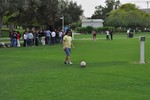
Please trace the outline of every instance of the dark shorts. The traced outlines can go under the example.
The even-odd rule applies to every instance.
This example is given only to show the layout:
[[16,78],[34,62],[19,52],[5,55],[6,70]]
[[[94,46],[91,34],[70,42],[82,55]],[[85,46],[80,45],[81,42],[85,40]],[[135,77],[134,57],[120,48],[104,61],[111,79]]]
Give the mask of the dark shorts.
[[71,48],[65,48],[64,50],[66,54],[66,56],[70,56],[71,52]]

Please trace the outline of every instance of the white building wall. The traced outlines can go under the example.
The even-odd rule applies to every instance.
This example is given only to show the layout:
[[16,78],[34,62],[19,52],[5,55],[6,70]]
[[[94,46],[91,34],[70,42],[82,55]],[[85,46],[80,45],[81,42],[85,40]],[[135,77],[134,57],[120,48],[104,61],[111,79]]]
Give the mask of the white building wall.
[[92,26],[93,27],[103,27],[103,22],[105,22],[101,19],[83,19],[82,22],[82,27]]

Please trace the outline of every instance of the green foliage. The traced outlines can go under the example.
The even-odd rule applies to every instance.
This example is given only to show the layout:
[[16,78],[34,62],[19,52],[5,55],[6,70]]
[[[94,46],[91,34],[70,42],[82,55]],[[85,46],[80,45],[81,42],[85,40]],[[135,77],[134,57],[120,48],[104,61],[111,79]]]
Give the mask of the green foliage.
[[87,33],[87,31],[86,27],[77,27],[76,30],[77,32],[82,33]]
[[92,26],[89,26],[85,27],[79,27],[75,30],[80,33],[86,33],[84,34],[88,33],[92,33],[92,32],[94,28]]
[[[5,24],[12,24],[12,23],[16,25],[21,26],[25,28],[37,27],[41,27],[43,25],[54,27],[59,27],[61,26],[61,22],[60,18],[62,15],[65,16],[65,25],[69,25],[69,24],[79,20],[79,15],[80,17],[83,13],[82,7],[75,2],[71,1],[61,0],[24,0],[7,0],[7,3],[6,0],[2,0],[2,2],[0,2],[0,10],[0,32],[1,30],[2,24],[2,20],[5,14],[6,18],[5,18]],[[1,35],[1,31],[0,33]]]
[[81,21],[77,21],[79,22],[75,22],[71,24],[70,23],[70,28],[74,30],[78,27],[81,27]]
[[102,27],[94,28],[90,26],[86,26],[88,27],[79,27],[75,30],[78,32],[81,33],[92,33],[93,30],[95,30],[99,33],[109,30],[115,31],[115,27],[112,27],[108,26]]
[[92,33],[92,32],[94,28],[91,26],[87,26],[86,29],[87,33]]
[[120,8],[109,13],[109,15],[105,20],[105,25],[107,25],[112,26],[117,28],[119,27],[134,28],[132,29],[140,28],[149,27],[150,25],[148,22],[150,22],[150,14],[145,13],[140,10],[137,8],[136,8],[134,4],[125,4],[120,7]]
[[115,9],[118,9],[120,6],[120,0],[105,0],[106,6],[104,7],[101,5],[100,5],[94,8],[96,9],[94,13],[91,18],[96,19],[105,19],[108,13]]
[[96,28],[97,32],[99,33],[109,30],[115,31],[115,27],[112,27],[106,26],[104,27],[100,27]]

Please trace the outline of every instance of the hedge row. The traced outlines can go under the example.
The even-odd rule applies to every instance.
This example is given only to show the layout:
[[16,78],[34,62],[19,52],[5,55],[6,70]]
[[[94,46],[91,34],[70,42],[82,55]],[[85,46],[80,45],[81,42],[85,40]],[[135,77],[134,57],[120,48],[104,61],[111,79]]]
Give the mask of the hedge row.
[[108,30],[112,30],[115,31],[115,28],[113,27],[107,27],[109,26],[95,28],[91,26],[86,26],[88,27],[80,27],[76,28],[76,32],[80,33],[84,33],[84,34],[88,33],[92,33],[93,30],[95,30],[99,33],[102,33]]

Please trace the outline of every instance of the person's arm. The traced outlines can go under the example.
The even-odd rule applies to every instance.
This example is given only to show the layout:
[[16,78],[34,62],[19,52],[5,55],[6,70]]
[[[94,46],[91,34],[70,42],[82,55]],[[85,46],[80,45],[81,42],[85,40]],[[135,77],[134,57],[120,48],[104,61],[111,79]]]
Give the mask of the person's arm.
[[74,48],[74,46],[72,42],[71,43],[72,48]]
[[62,46],[64,50],[65,48],[64,44],[65,42],[65,37],[63,37]]

